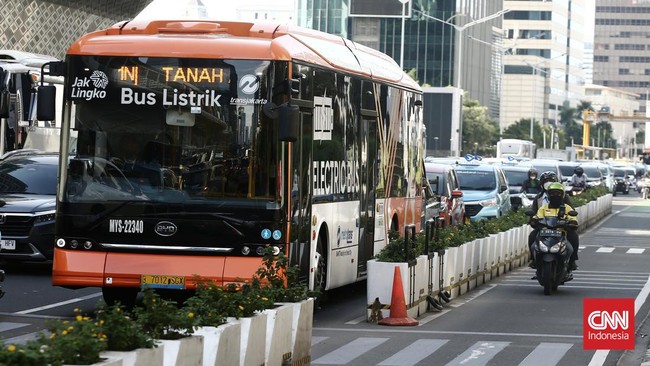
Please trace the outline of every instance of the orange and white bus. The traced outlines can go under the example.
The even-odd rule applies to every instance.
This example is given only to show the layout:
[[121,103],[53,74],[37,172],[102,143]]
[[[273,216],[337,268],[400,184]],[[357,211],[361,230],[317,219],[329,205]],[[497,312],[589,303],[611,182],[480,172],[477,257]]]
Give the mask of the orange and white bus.
[[[100,286],[107,301],[132,299],[142,286],[190,290],[196,286],[196,276],[222,284],[250,279],[260,265],[265,246],[284,253],[300,270],[311,288],[331,289],[365,279],[367,261],[386,245],[389,228],[403,232],[406,225],[421,226],[424,143],[420,87],[387,55],[342,38],[308,29],[279,24],[207,21],[126,21],[84,36],[70,46],[64,62],[49,67],[66,75],[61,151],[74,153],[61,159],[56,219],[56,238],[52,276],[54,285],[75,288]],[[41,92],[39,114],[53,113],[51,93]],[[77,134],[76,146],[68,146],[70,132]]]

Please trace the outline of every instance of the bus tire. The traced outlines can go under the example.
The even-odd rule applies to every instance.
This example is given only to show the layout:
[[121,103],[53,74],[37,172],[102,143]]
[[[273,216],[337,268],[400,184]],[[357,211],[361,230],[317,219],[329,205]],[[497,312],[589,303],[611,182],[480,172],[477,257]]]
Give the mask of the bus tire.
[[317,261],[316,266],[314,282],[314,291],[318,292],[317,299],[318,302],[324,298],[326,286],[327,276],[327,240],[325,236],[321,234],[318,235],[316,251],[319,255],[318,263]]
[[127,308],[132,308],[135,306],[136,300],[139,290],[138,288],[109,287],[102,287],[102,293],[104,301],[107,305],[111,306],[119,304]]

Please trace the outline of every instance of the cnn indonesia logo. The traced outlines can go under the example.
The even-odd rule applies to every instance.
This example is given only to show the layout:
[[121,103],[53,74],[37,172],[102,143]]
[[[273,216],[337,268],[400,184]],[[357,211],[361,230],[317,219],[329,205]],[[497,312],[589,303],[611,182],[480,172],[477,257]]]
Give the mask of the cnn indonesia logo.
[[634,299],[630,298],[617,298],[593,299],[585,298],[583,301],[583,348],[586,350],[605,349],[610,350],[621,350],[634,349],[634,325],[635,303]]

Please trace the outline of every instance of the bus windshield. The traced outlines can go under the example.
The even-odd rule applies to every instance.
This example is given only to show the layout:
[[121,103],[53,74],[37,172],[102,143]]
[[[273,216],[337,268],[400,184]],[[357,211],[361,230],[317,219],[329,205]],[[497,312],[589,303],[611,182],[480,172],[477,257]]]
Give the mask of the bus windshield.
[[263,111],[268,93],[267,83],[273,68],[270,61],[160,58],[140,57],[104,57],[70,56],[71,74],[68,78],[67,98],[74,103],[72,126],[78,137],[67,170],[66,189],[62,190],[60,200],[64,202],[121,201],[171,202],[188,204],[214,201],[228,205],[250,204],[252,199],[272,208],[281,201],[281,183],[278,177],[279,152],[276,123]]

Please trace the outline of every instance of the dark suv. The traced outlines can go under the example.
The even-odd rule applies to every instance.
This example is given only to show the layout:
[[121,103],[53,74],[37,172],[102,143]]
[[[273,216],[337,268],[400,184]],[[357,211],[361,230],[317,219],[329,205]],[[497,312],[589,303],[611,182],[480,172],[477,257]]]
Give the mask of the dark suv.
[[30,154],[17,154],[6,158],[0,162],[0,258],[12,261],[42,261],[51,260],[53,256],[54,238],[54,225],[56,201],[58,158],[58,154],[46,153],[32,153]]

